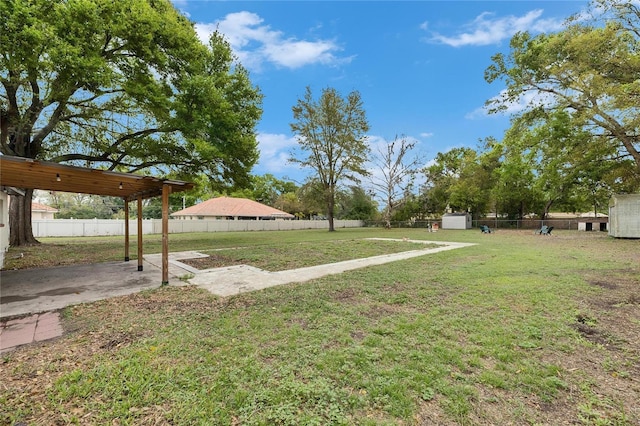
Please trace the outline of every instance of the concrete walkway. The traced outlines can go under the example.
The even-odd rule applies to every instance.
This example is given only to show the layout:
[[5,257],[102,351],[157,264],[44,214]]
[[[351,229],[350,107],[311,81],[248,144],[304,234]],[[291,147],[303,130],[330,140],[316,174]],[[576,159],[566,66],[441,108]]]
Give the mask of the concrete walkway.
[[[470,243],[440,242],[417,240],[408,240],[413,243],[439,244],[439,247],[422,249],[346,261],[277,272],[270,272],[245,265],[205,270],[198,270],[190,268],[194,276],[188,279],[189,283],[196,285],[209,291],[214,294],[224,297],[245,292],[258,290],[274,286],[295,282],[303,282],[329,275],[337,274],[354,269],[396,261],[474,245]],[[181,265],[179,256],[174,262]],[[188,265],[181,264],[187,269]]]
[[[52,312],[70,305],[95,301],[159,287],[161,283],[161,254],[144,255],[143,271],[137,271],[137,262],[119,262],[14,271],[1,271],[0,276],[0,318],[5,318],[0,323],[0,353],[21,345],[60,336],[62,332],[58,312]],[[437,248],[428,248],[284,271],[270,272],[245,265],[205,270],[197,270],[179,260],[208,256],[199,252],[189,251],[169,254],[169,273],[171,285],[196,285],[216,295],[223,297],[294,282],[302,282],[355,269],[471,246],[476,244],[437,241],[407,240],[414,243],[439,244]]]

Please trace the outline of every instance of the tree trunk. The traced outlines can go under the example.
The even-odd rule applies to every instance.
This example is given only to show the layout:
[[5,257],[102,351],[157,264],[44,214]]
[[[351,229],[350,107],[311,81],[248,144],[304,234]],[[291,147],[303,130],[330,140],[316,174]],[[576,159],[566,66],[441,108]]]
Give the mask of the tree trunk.
[[32,204],[33,189],[27,189],[24,196],[15,195],[11,195],[9,210],[10,236],[10,246],[12,247],[36,245],[40,243],[33,237],[32,222]]
[[334,224],[334,218],[335,200],[333,197],[333,190],[329,193],[331,194],[328,200],[327,207],[327,214],[329,225],[329,232],[331,232],[335,231]]
[[335,231],[334,224],[334,219],[333,212],[329,212],[328,216],[329,228],[329,232],[331,232]]
[[543,220],[547,219],[550,209],[553,204],[555,200],[550,200],[546,202],[544,208],[541,218]]
[[519,206],[518,213],[518,219],[521,220],[524,218],[524,212],[525,206],[524,201],[521,201]]
[[387,229],[391,229],[391,218],[388,210],[386,210],[384,216],[385,224],[385,228]]
[[393,206],[393,203],[390,197],[387,200],[387,205],[385,209],[384,217],[385,221],[385,228],[387,229],[391,229],[391,218]]

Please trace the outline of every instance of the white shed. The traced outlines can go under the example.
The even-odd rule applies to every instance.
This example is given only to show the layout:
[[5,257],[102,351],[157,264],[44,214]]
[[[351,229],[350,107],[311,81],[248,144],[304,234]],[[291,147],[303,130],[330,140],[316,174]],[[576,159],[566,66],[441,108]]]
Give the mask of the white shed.
[[618,238],[640,238],[640,194],[619,194],[614,196],[610,199],[609,206],[609,235]]
[[442,229],[472,229],[472,218],[470,214],[466,213],[448,213],[442,216]]

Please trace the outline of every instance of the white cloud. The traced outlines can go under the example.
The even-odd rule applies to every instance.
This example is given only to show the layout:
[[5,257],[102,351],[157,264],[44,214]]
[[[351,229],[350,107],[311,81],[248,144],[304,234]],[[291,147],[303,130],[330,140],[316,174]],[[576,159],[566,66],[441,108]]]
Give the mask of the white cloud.
[[[499,116],[516,114],[526,109],[531,105],[545,105],[549,106],[554,104],[555,100],[552,94],[542,92],[528,91],[522,94],[518,99],[511,102],[505,102],[506,108],[497,114]],[[465,115],[465,118],[470,119],[475,119],[489,116],[487,106],[483,106]],[[489,102],[504,99],[506,99],[507,94],[507,90],[502,90],[500,94],[490,99]]]
[[343,49],[333,40],[300,40],[294,37],[288,37],[280,31],[272,29],[269,25],[264,24],[264,20],[258,15],[254,13],[244,11],[226,15],[224,19],[214,23],[196,23],[196,30],[200,39],[207,43],[211,34],[217,29],[226,37],[242,64],[253,71],[259,71],[264,63],[268,62],[277,66],[294,69],[311,64],[333,65],[348,62],[353,58],[343,58],[336,56],[337,52]]
[[433,134],[435,133],[429,132],[422,132],[424,133],[420,133],[420,137],[425,138],[429,138],[435,135]]
[[479,107],[472,111],[466,114],[465,115],[465,119],[473,120],[476,119],[487,117],[489,114],[487,109],[484,105],[480,107]]
[[204,44],[209,45],[209,38],[212,33],[216,30],[216,25],[214,24],[197,23],[195,26],[195,30],[199,38]]
[[[564,20],[552,18],[542,19],[543,9],[537,9],[529,12],[522,16],[515,16],[495,17],[493,13],[485,12],[481,14],[470,23],[465,26],[466,31],[461,32],[452,36],[448,36],[433,32],[428,41],[447,45],[455,47],[468,46],[482,46],[486,45],[497,44],[506,39],[511,38],[516,32],[529,31],[538,33],[561,30]],[[425,22],[421,27],[426,30],[428,27]]]
[[436,164],[437,163],[435,158],[433,158],[429,160],[424,164],[423,168],[427,168],[432,166]]
[[290,151],[297,146],[296,138],[282,134],[259,133],[257,137],[260,153],[260,159],[258,165],[268,173],[274,173],[281,172],[284,168],[292,166],[288,163]]
[[334,45],[330,42],[322,41],[314,42],[290,40],[286,40],[281,42],[264,46],[262,50],[264,54],[270,61],[288,68],[298,68],[311,63],[320,63],[329,65],[337,62],[337,58],[330,52],[334,49]]
[[171,2],[175,8],[179,10],[182,14],[188,17],[189,17],[189,13],[184,10],[188,4],[188,0],[171,0]]

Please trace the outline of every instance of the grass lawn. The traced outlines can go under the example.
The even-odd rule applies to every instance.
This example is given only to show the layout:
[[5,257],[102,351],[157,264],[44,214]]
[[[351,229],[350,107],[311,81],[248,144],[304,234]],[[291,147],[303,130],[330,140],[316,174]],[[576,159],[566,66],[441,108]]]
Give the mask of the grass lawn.
[[280,243],[224,249],[208,250],[200,250],[201,253],[209,255],[206,257],[182,260],[183,262],[199,269],[204,269],[245,264],[271,272],[282,271],[355,259],[409,251],[410,250],[420,250],[438,247],[438,244],[427,244],[401,240],[395,241],[387,240],[355,239],[339,240],[329,241],[311,241]]
[[[559,231],[551,236],[533,235],[532,231],[501,231],[482,235],[478,230],[429,233],[423,230],[341,229],[336,232],[304,231],[170,235],[170,251],[225,249],[226,261],[258,262],[256,252],[268,253],[281,267],[315,253],[312,263],[335,261],[335,253],[351,258],[372,255],[362,238],[379,237],[468,242],[479,245],[356,270],[303,283],[285,285],[221,299],[195,287],[167,287],[63,310],[65,335],[55,341],[19,348],[0,357],[0,424],[105,424],[354,425],[438,425],[532,424],[640,425],[640,240],[615,240],[602,233]],[[65,257],[77,262],[121,260],[121,238],[47,239],[43,247],[27,251],[9,267],[55,264]],[[145,252],[160,252],[160,236],[145,236]],[[300,247],[293,253],[282,246]],[[383,250],[397,251],[399,243]]]
[[[201,262],[202,268],[250,262],[255,267],[263,267],[268,270],[284,270],[362,257],[366,257],[415,249],[428,248],[425,244],[405,242],[362,241],[363,238],[381,236],[380,231],[357,229],[344,229],[332,234],[324,230],[269,232],[246,232],[171,234],[169,248],[171,252],[195,250],[208,254],[215,258],[220,258],[220,263],[209,266]],[[11,249],[5,260],[4,269],[8,270],[59,266],[112,261],[121,261],[124,256],[124,236],[114,237],[52,238],[41,238],[41,245]],[[161,253],[162,241],[160,235],[144,235],[143,240],[144,253]],[[131,238],[130,255],[132,260],[137,260],[137,239]],[[388,234],[383,232],[382,237],[404,238],[404,233]],[[197,266],[199,262],[191,262]]]

